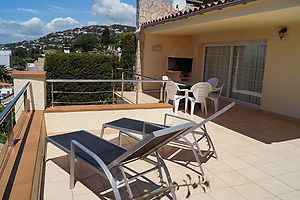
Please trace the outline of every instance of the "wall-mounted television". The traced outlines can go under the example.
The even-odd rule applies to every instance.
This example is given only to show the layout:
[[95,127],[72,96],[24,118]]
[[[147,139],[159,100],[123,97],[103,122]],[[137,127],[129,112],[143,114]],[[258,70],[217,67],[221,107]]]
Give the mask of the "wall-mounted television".
[[172,57],[168,57],[168,70],[179,71],[187,72],[191,72],[192,71],[192,67],[193,59],[191,58],[186,58]]

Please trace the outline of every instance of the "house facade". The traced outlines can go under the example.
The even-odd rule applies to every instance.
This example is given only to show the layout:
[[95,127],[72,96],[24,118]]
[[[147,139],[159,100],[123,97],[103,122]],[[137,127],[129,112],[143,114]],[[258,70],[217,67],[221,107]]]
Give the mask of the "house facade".
[[[229,99],[256,107],[262,110],[294,118],[300,119],[300,55],[300,1],[288,0],[224,0],[197,7],[189,7],[179,12],[172,10],[172,5],[168,2],[162,3],[163,7],[152,9],[146,14],[144,12],[145,8],[153,6],[158,0],[145,1],[141,0],[138,5],[139,10],[138,17],[139,34],[137,71],[152,77],[160,78],[164,75],[174,76],[173,80],[189,84],[207,80],[212,77],[219,77],[219,87],[224,83],[223,98]],[[159,87],[157,85],[148,85],[143,87],[144,91]],[[180,64],[174,67],[174,61]],[[158,14],[151,13],[159,10]]]

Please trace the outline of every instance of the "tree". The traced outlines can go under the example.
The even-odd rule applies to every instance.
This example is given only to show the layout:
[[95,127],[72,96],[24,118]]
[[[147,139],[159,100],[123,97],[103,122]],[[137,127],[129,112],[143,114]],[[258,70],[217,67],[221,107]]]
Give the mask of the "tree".
[[16,56],[14,57],[13,58],[13,62],[12,62],[14,66],[17,66],[17,70],[19,70],[24,71],[26,68],[27,63],[25,59],[17,56]]
[[28,55],[28,53],[26,49],[24,48],[16,48],[15,50],[14,48],[13,54],[12,52],[13,57],[26,58]]
[[101,44],[105,45],[109,45],[111,42],[110,32],[108,27],[106,27],[103,32],[102,35],[101,40]]
[[136,49],[136,45],[135,36],[133,32],[129,32],[131,33],[122,33],[120,37],[120,42],[122,50],[122,55],[121,59],[120,66],[125,69],[132,69],[135,64]]
[[5,82],[11,82],[11,76],[9,75],[7,71],[3,65],[0,65],[0,81]]
[[82,50],[84,52],[92,51],[95,47],[96,48],[99,43],[99,41],[97,37],[93,35],[89,34],[84,34],[75,39],[75,40],[72,46],[73,46],[73,48]]
[[32,48],[29,53],[29,57],[36,59],[41,56],[39,55],[43,53],[41,49],[36,48]]

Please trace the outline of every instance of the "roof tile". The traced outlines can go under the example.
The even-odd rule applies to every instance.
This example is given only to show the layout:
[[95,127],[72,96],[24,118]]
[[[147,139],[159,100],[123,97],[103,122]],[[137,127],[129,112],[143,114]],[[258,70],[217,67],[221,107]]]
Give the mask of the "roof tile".
[[167,19],[174,18],[194,12],[205,9],[209,8],[223,4],[225,4],[236,0],[219,0],[211,3],[208,3],[204,5],[202,5],[198,7],[190,8],[185,9],[187,10],[178,11],[169,15],[156,19],[148,21],[149,22],[145,22],[141,25],[150,24],[156,22],[162,21]]

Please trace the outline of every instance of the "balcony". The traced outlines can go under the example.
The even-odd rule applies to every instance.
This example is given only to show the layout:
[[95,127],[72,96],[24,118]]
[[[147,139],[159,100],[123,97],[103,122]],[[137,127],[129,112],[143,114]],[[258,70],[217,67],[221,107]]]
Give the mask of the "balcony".
[[[30,80],[32,84],[26,87],[27,94],[23,92],[16,104],[16,108],[23,108],[21,113],[16,112],[17,120],[14,126],[13,142],[5,144],[0,155],[1,164],[0,193],[3,199],[109,199],[114,197],[108,181],[81,163],[76,166],[77,181],[74,189],[69,190],[69,162],[67,154],[50,144],[45,149],[44,142],[45,135],[55,135],[78,130],[84,130],[99,136],[102,123],[124,117],[129,117],[162,124],[164,113],[172,113],[172,105],[160,103],[147,103],[147,98],[137,104],[91,105],[59,106],[49,107],[45,109],[41,108],[42,103],[46,98],[38,92],[45,81],[41,74],[16,76],[15,83],[21,88]],[[203,161],[205,177],[211,183],[205,194],[200,188],[192,190],[190,199],[205,199],[209,200],[230,199],[298,199],[300,195],[300,134],[300,124],[292,120],[240,105],[236,106],[206,125],[218,153],[218,159],[212,158]],[[198,179],[199,169],[190,150],[171,143],[162,148],[161,153],[170,171],[173,181],[180,183],[187,178],[186,174],[191,175],[194,180]],[[158,174],[154,172],[139,178],[131,184],[135,195],[140,196],[159,184]],[[193,117],[181,111],[176,115],[200,122],[205,116],[197,107]],[[106,129],[104,138],[116,143],[118,138],[118,132],[112,129]],[[130,168],[139,171],[152,164],[144,161],[139,161]],[[176,192],[178,199],[185,199],[187,192],[186,188],[181,188]],[[137,142],[132,139],[124,136],[123,143],[125,147],[129,147]],[[128,194],[124,185],[120,189],[122,199],[128,199]],[[6,149],[10,152],[3,169],[3,156]],[[169,122],[170,125],[180,124],[180,121],[174,120]],[[208,106],[210,116],[214,108]],[[229,102],[221,102],[221,108]],[[137,94],[142,97],[148,94]],[[121,172],[113,171],[114,175]],[[134,173],[134,171],[127,171],[127,173]],[[185,161],[191,161],[187,165]],[[17,86],[16,92],[20,91]],[[169,199],[165,195],[164,199]]]

